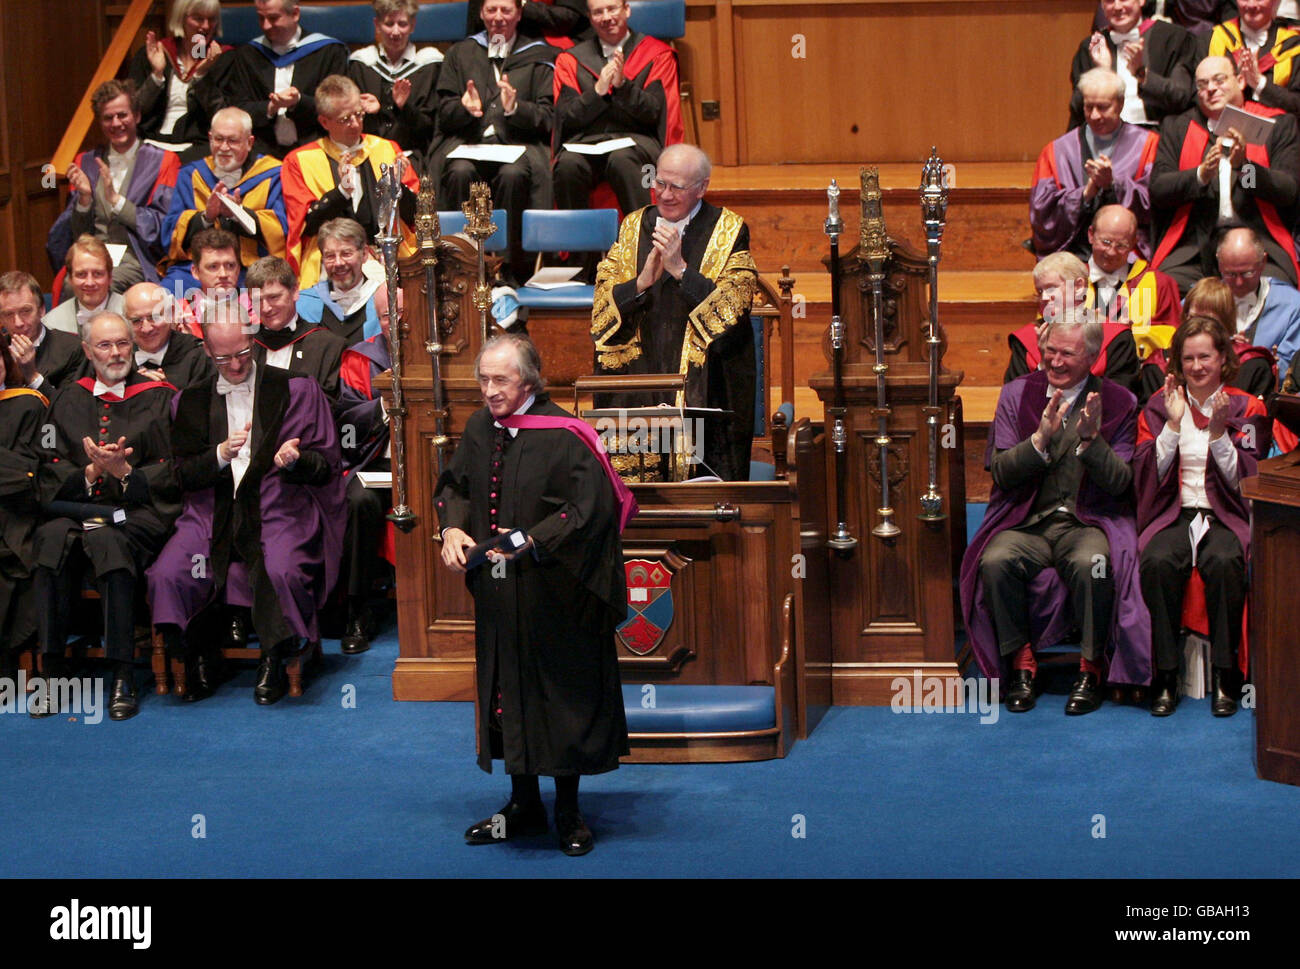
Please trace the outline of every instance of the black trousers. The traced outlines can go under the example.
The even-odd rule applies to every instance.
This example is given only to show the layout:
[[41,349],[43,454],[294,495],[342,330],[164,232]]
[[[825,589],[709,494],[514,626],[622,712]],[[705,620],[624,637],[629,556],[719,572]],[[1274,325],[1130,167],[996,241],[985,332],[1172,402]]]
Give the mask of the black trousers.
[[1084,525],[1067,513],[1057,512],[1031,526],[1005,530],[990,541],[980,560],[980,575],[986,603],[992,614],[1002,656],[1011,655],[1030,642],[1029,614],[1034,605],[1029,599],[1029,585],[1044,568],[1054,567],[1067,587],[1073,617],[1080,627],[1082,656],[1091,662],[1101,662],[1112,623],[1114,600],[1114,582],[1107,538],[1101,529]]
[[[1179,665],[1178,639],[1180,631],[1184,589],[1192,570],[1191,542],[1188,528],[1198,510],[1185,507],[1176,522],[1155,535],[1140,556],[1140,573],[1142,592],[1151,616],[1154,657],[1157,667],[1164,671],[1175,671]],[[1246,566],[1240,542],[1230,528],[1213,519],[1208,530],[1197,547],[1197,569],[1204,583],[1214,667],[1233,667],[1241,636],[1242,617],[1246,594]]]
[[548,172],[536,172],[527,151],[514,163],[475,162],[467,159],[446,160],[443,167],[443,200],[448,208],[460,208],[462,203],[469,200],[471,184],[478,180],[490,182],[493,207],[505,209],[508,214],[508,237],[509,263],[517,285],[522,285],[532,274],[531,261],[522,248],[522,216],[532,197],[532,187],[538,179],[547,177]]
[[590,207],[589,196],[594,186],[601,180],[609,182],[624,215],[651,203],[650,186],[654,177],[656,159],[640,146],[618,150],[605,156],[589,156],[566,150],[560,152],[554,165],[554,185],[557,209],[585,209]]
[[[347,511],[347,524],[345,529],[343,567],[346,573],[345,582],[339,581],[348,596],[365,598],[370,595],[379,567],[378,553],[386,522],[386,513],[392,502],[390,489],[376,489],[363,487],[354,472],[349,478],[346,491]],[[372,466],[373,470],[384,470],[389,461],[376,461]]]
[[[69,551],[60,570],[39,567],[34,575],[38,608],[38,632],[39,646],[42,653],[60,653],[66,645],[71,617],[76,613],[85,574],[90,565],[80,540]],[[116,569],[94,577],[94,585],[100,596],[103,618],[105,657],[120,662],[130,662],[134,655],[134,627],[135,583],[133,576],[125,569]]]

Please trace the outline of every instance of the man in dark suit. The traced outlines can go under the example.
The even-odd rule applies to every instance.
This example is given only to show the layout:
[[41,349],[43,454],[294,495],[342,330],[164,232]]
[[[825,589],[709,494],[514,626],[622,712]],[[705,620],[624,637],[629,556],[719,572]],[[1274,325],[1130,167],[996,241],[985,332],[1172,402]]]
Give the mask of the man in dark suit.
[[87,359],[81,348],[81,341],[77,335],[47,328],[41,323],[43,296],[38,280],[24,272],[12,271],[0,275],[0,321],[11,338],[10,349],[24,385],[49,397],[62,384],[78,378],[87,372]]

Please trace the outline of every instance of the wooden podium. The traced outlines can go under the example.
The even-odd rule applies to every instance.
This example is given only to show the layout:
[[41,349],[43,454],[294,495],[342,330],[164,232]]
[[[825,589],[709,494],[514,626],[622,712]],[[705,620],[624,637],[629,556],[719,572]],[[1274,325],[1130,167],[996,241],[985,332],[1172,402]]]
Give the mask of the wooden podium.
[[1241,481],[1242,493],[1253,501],[1249,630],[1252,677],[1256,690],[1256,772],[1260,778],[1300,786],[1300,712],[1294,700],[1300,693],[1300,651],[1293,646],[1290,607],[1294,590],[1291,585],[1300,570],[1300,451],[1260,462],[1257,476]]
[[[847,494],[842,520],[835,517],[835,453],[827,448],[829,522],[846,521],[857,548],[829,556],[833,655],[830,671],[835,704],[886,704],[892,696],[891,683],[896,676],[960,676],[953,649],[957,603],[956,579],[966,543],[963,420],[957,389],[963,374],[938,368],[939,441],[937,482],[946,519],[922,522],[920,496],[928,490],[929,444],[926,420],[929,402],[928,259],[886,236],[875,187],[875,210],[864,169],[862,242],[841,259],[840,302],[844,331],[843,376],[847,438]],[[882,497],[873,287],[869,279],[868,230],[885,252],[882,312],[888,439],[886,470],[897,537],[882,539],[872,533],[881,522]],[[836,392],[833,370],[814,373],[809,382],[827,408],[828,426]],[[828,363],[833,359],[829,332],[823,344]]]

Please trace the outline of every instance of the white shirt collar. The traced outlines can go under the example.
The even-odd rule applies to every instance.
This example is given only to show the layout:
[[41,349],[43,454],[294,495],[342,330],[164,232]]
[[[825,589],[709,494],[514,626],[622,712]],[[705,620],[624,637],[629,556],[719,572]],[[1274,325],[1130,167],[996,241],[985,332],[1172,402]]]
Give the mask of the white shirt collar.
[[[535,394],[531,394],[524,402],[511,416],[519,416],[525,414],[535,402]],[[515,427],[507,428],[512,438],[517,437],[520,429]],[[494,426],[498,428],[504,427],[500,423],[494,420]]]
[[93,308],[87,308],[82,305],[79,300],[74,297],[74,302],[76,306],[76,316],[79,323],[83,322],[89,319],[91,315],[107,309],[111,297],[106,297],[102,303]]
[[[295,34],[288,44],[282,47],[267,43],[276,54],[281,55],[293,49],[300,43],[303,36],[303,31],[300,25]],[[263,40],[268,41],[270,40],[263,35]]]
[[1213,409],[1213,398],[1219,391],[1223,389],[1223,385],[1221,384],[1207,396],[1204,404],[1198,403],[1193,395],[1189,390],[1185,394],[1185,398],[1189,404],[1206,416],[1212,415]]
[[1113,286],[1117,286],[1124,281],[1127,275],[1127,265],[1124,266],[1112,273],[1106,272],[1097,265],[1094,257],[1090,256],[1088,263],[1091,282],[1095,284],[1105,282]]
[[1253,324],[1263,310],[1269,292],[1270,280],[1268,276],[1262,276],[1256,291],[1248,294],[1240,299],[1234,298],[1237,315],[1237,332],[1243,332]]
[[216,386],[217,393],[223,397],[232,393],[252,395],[256,372],[256,363],[250,365],[250,370],[248,378],[239,384],[230,383],[223,375],[218,375]]
[[378,59],[384,64],[395,70],[399,68],[405,63],[413,61],[416,55],[416,48],[413,42],[408,41],[408,45],[395,62],[388,60],[385,47],[381,44],[376,44],[376,48]]
[[[1068,410],[1074,403],[1088,382],[1090,374],[1076,384],[1061,391]],[[1055,390],[1049,386],[1049,397],[1054,396]]]
[[99,397],[107,393],[111,393],[119,397],[123,397],[125,388],[125,380],[119,382],[113,385],[106,385],[97,377],[94,384],[93,393],[95,397]]
[[1129,42],[1137,42],[1140,38],[1140,30],[1136,25],[1133,29],[1125,33],[1121,33],[1112,29],[1108,31],[1110,38],[1117,48],[1122,48],[1122,45]]
[[138,136],[130,148],[123,152],[119,152],[110,146],[108,150],[108,160],[111,168],[115,161],[121,164],[130,163],[138,153],[141,142]]
[[143,365],[146,361],[155,360],[160,364],[165,356],[169,343],[169,339],[158,350],[150,352],[137,348],[135,351],[135,360],[137,367]]
[[660,222],[668,226],[676,228],[683,235],[689,224],[699,211],[702,205],[702,199],[697,201],[688,214],[680,220],[676,221],[669,221],[660,216]]
[[1262,47],[1266,42],[1268,37],[1269,29],[1267,28],[1261,31],[1252,30],[1239,20],[1239,25],[1243,40],[1247,46],[1253,50]]
[[603,40],[599,41],[603,57],[607,60],[613,55],[615,51],[622,50],[630,36],[630,29],[617,44],[611,45],[606,44]]
[[333,139],[327,136],[326,139],[335,149],[339,155],[357,151],[363,147],[365,143],[364,133],[358,142],[351,146],[344,146]]

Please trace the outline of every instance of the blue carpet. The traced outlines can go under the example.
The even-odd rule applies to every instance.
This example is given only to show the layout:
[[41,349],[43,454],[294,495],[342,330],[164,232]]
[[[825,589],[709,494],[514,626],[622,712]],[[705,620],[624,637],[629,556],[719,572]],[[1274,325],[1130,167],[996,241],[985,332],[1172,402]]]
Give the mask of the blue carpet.
[[[1300,842],[1284,836],[1300,813],[1300,790],[1254,778],[1252,713],[1215,721],[1205,700],[1184,702],[1172,718],[1157,720],[1141,709],[1108,705],[1086,718],[1065,718],[1063,695],[1045,695],[1033,712],[982,725],[975,714],[896,714],[889,708],[836,708],[782,761],[738,765],[632,766],[583,781],[583,808],[598,838],[596,851],[582,859],[565,858],[547,838],[474,849],[462,844],[463,829],[501,806],[509,787],[504,775],[485,776],[474,764],[472,706],[464,703],[397,703],[390,698],[397,637],[391,631],[360,657],[343,657],[334,641],[304,697],[261,709],[252,702],[250,666],[212,698],[193,707],[147,694],[137,719],[121,723],[1,716],[7,771],[0,797],[0,875],[57,877],[642,876],[974,876],[1251,877],[1300,875]],[[806,837],[791,836],[801,814]],[[192,836],[201,814],[205,838]]]

